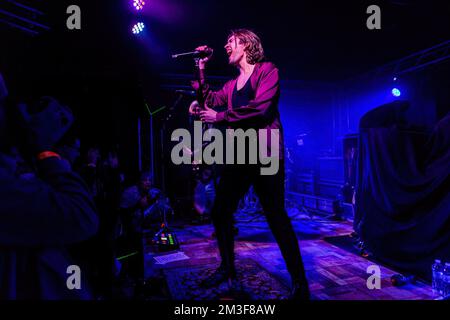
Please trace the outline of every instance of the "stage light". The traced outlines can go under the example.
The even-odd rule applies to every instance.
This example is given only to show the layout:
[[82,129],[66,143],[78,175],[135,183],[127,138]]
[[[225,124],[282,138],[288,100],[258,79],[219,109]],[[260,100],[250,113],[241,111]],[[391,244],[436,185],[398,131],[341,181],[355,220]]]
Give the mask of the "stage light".
[[401,91],[397,88],[393,88],[391,92],[394,97],[399,97],[401,95]]
[[142,10],[145,5],[145,1],[141,0],[133,0],[133,5],[135,9],[139,11]]
[[136,23],[132,28],[132,32],[133,34],[137,34],[141,33],[144,29],[145,27],[144,23],[140,22]]

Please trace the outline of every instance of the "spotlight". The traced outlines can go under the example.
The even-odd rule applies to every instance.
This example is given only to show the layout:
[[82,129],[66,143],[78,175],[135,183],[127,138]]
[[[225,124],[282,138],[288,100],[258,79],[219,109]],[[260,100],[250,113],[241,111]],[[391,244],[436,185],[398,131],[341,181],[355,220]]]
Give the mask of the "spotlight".
[[133,34],[137,34],[141,33],[144,29],[145,27],[144,23],[140,22],[136,23],[132,28],[132,32]]
[[393,88],[391,92],[394,97],[399,97],[401,95],[401,91],[397,88]]
[[141,0],[133,0],[133,5],[135,9],[139,11],[142,10],[145,5],[145,1]]

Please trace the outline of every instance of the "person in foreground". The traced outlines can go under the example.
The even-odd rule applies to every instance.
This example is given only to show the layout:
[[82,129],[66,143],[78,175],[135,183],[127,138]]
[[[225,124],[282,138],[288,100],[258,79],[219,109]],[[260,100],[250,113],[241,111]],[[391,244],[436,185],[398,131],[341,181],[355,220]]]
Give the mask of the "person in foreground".
[[[69,250],[69,246],[87,239],[97,232],[98,220],[94,203],[85,184],[77,174],[73,173],[68,162],[63,160],[54,147],[67,131],[73,121],[71,112],[52,98],[43,98],[34,106],[29,106],[6,103],[8,93],[0,73],[0,300],[51,300],[94,299],[85,275],[86,269],[75,261]],[[17,174],[17,164],[18,150],[29,156],[36,170],[30,178],[25,179]]]

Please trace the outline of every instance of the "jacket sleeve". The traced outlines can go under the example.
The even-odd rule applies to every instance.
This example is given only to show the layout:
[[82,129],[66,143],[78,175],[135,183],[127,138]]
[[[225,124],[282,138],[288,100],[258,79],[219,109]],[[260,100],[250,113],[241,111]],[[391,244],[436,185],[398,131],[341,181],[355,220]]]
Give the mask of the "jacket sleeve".
[[97,232],[98,224],[98,219],[93,201],[89,194],[87,187],[79,176],[73,172],[65,162],[56,158],[49,158],[39,162],[39,178],[28,180],[19,179],[11,175],[0,174],[0,245],[7,246],[56,246],[79,242],[92,236]]
[[233,123],[252,118],[270,118],[275,110],[274,107],[277,102],[279,95],[279,74],[277,68],[274,67],[269,70],[265,71],[261,76],[260,82],[256,89],[255,98],[250,101],[248,105],[233,109],[230,109],[217,113],[217,121],[220,122],[224,121],[229,123]]
[[[228,103],[228,92],[230,84],[231,81],[227,81],[224,85],[220,90],[216,91],[212,91],[207,83],[202,82],[203,86],[203,95],[205,98],[205,102],[208,107],[212,108],[222,106],[226,106]],[[196,90],[198,90],[198,81],[192,81],[191,83],[192,87]]]

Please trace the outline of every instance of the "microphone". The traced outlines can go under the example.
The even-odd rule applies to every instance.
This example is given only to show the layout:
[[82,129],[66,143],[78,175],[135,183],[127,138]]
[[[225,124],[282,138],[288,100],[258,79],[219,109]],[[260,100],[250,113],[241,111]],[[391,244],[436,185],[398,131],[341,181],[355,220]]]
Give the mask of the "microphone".
[[213,49],[209,48],[207,48],[207,49],[199,51],[199,50],[188,52],[181,53],[172,55],[172,58],[186,57],[201,58],[205,58],[213,54]]

